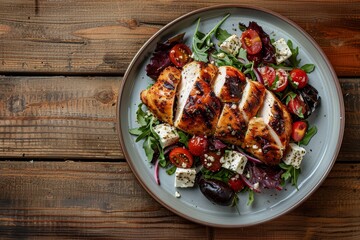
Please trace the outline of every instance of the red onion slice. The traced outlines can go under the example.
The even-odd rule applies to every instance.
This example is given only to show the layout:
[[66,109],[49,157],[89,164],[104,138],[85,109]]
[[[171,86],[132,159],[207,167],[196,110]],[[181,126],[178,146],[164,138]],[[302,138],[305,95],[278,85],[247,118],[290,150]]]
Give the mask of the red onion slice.
[[159,159],[157,159],[155,163],[154,170],[154,174],[155,182],[159,185],[160,185],[159,174]]
[[258,69],[257,68],[253,68],[253,71],[258,81],[259,82],[264,85],[264,82],[262,77]]

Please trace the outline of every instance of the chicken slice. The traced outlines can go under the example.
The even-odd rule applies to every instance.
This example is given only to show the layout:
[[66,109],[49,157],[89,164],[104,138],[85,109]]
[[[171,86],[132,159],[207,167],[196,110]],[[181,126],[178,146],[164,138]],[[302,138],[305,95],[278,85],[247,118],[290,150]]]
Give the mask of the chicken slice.
[[262,106],[265,94],[265,87],[260,83],[255,81],[249,80],[247,80],[247,83],[244,89],[241,100],[239,104],[239,108],[242,113],[245,120],[247,123],[252,117],[256,116],[257,113],[261,106]]
[[[262,105],[265,94],[265,88],[260,83],[249,80],[246,80],[243,85],[243,90],[240,102],[229,103],[225,103],[217,124],[216,130],[214,136],[226,142],[237,145],[241,145],[243,143],[249,120],[256,115],[258,110]],[[215,87],[217,83],[215,80]],[[222,68],[223,70],[227,68]]]
[[255,117],[250,119],[242,148],[249,153],[256,157],[263,162],[269,165],[278,165],[283,155],[283,151],[279,145],[279,142],[274,139],[274,135],[271,132],[269,125],[265,123],[263,117]]
[[190,134],[203,135],[210,135],[214,133],[216,125],[221,109],[221,103],[212,90],[211,84],[212,84],[217,72],[217,67],[213,65],[194,61],[183,67],[182,74],[182,79],[179,85],[177,95],[178,93],[178,101],[176,109],[174,126]]
[[164,69],[159,76],[157,80],[151,87],[147,89],[142,91],[140,95],[141,100],[148,108],[158,119],[171,125],[173,125],[174,108],[175,98],[178,86],[180,82],[181,76],[181,71],[174,67],[171,66]]
[[257,117],[250,119],[247,132],[244,141],[243,148],[267,164],[274,165],[278,165],[289,142],[291,133],[291,123],[292,125],[291,117],[286,108],[270,91],[266,90],[266,92],[263,104],[259,112]]
[[266,90],[266,93],[263,106],[259,111],[259,116],[264,117],[264,122],[270,126],[272,134],[283,150],[286,148],[289,142],[292,129],[292,121],[291,116],[287,109],[285,105],[283,105],[279,99],[270,91]]
[[243,142],[247,128],[247,123],[244,118],[242,113],[240,111],[237,103],[225,103],[217,124],[216,130],[214,136],[219,139],[232,144],[240,146]]
[[215,95],[223,102],[239,102],[242,96],[242,94],[246,84],[246,80],[245,76],[241,71],[234,67],[228,66],[222,66],[218,68],[218,74],[215,79],[214,85],[213,87]]

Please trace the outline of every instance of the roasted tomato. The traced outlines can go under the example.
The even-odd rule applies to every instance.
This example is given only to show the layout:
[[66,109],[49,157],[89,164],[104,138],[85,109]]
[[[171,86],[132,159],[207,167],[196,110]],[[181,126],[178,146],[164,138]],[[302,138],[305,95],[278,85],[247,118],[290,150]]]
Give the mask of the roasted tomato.
[[248,54],[253,55],[254,55],[260,52],[262,48],[262,43],[260,38],[257,32],[251,29],[249,29],[243,32],[241,37],[242,47],[246,50]]
[[265,66],[258,69],[263,79],[264,85],[269,89],[275,92],[281,92],[285,90],[288,84],[288,75],[286,71],[282,69],[278,69],[276,70],[271,67]]
[[222,166],[222,164],[220,161],[221,158],[223,154],[222,151],[218,150],[220,151],[211,151],[207,152],[201,156],[201,161],[204,167],[209,170],[213,172],[216,172],[220,170]]
[[200,156],[204,154],[208,149],[208,138],[207,140],[206,136],[196,136],[194,135],[190,140],[188,144],[189,151],[190,151],[192,155],[196,156]]
[[298,142],[302,140],[304,137],[306,133],[308,126],[307,122],[305,121],[297,121],[292,124],[292,132],[291,137],[294,141]]
[[308,83],[308,78],[307,74],[304,70],[300,69],[293,69],[290,73],[289,80],[290,78],[291,84],[295,89],[301,89],[305,87]]
[[236,192],[238,192],[242,190],[245,186],[245,185],[242,179],[237,175],[235,175],[235,176],[229,179],[228,183],[232,189]]
[[289,111],[291,113],[302,119],[307,118],[309,115],[308,107],[305,102],[301,95],[297,94],[293,97],[289,96],[287,97],[290,98],[287,102],[287,104],[286,104]]
[[169,55],[171,61],[174,65],[178,67],[182,67],[187,63],[190,61],[191,57],[190,57],[192,53],[188,46],[184,44],[180,43],[178,44],[177,44],[170,50]]
[[171,152],[169,154],[169,158],[172,164],[180,168],[191,168],[193,164],[193,158],[190,152],[186,149],[182,147],[178,147],[171,150]]

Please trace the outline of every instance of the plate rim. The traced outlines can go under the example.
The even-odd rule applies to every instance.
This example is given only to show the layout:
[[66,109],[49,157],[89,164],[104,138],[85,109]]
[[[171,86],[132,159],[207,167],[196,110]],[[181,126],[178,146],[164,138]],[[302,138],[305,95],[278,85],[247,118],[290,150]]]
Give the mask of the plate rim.
[[[245,5],[243,4],[221,4],[197,9],[178,17],[167,24],[160,29],[147,40],[137,52],[129,64],[121,82],[119,89],[119,94],[117,100],[117,107],[115,128],[120,141],[120,146],[123,152],[126,161],[139,183],[147,192],[150,196],[167,209],[181,217],[196,223],[208,226],[226,228],[243,227],[252,226],[273,220],[287,213],[296,208],[310,197],[322,184],[335,164],[337,158],[342,144],[345,126],[345,110],[342,92],[338,78],[332,65],[322,49],[312,37],[303,29],[293,21],[276,12],[262,7]],[[230,8],[236,8],[253,10],[263,12],[271,15],[287,23],[303,34],[319,52],[320,55],[328,67],[333,78],[333,82],[338,96],[340,117],[339,136],[334,154],[323,174],[320,180],[307,194],[304,198],[287,209],[272,217],[264,220],[261,220],[248,224],[227,225],[218,223],[216,224],[200,220],[187,215],[168,205],[164,200],[160,198],[143,182],[132,161],[129,153],[125,146],[125,142],[121,125],[120,117],[121,107],[121,101],[125,84],[128,80],[128,76],[140,56],[143,52],[153,41],[155,39],[163,34],[167,30],[177,23],[194,15],[200,14],[206,12]]]

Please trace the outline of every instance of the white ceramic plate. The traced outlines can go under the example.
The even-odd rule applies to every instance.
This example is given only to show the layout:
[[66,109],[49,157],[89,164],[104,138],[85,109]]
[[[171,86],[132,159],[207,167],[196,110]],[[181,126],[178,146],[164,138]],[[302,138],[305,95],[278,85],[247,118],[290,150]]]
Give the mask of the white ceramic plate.
[[[297,206],[319,187],[331,169],[336,159],[342,141],[344,126],[344,109],[342,96],[337,77],[323,52],[310,36],[288,19],[268,10],[237,5],[222,5],[198,10],[185,15],[168,24],[144,44],[130,64],[124,77],[120,91],[118,108],[118,127],[121,145],[127,160],[132,170],[144,188],[161,204],[177,214],[195,222],[216,227],[235,227],[252,225],[264,222],[284,214]],[[317,126],[318,132],[306,148],[308,153],[303,161],[301,174],[298,181],[299,191],[289,185],[282,191],[269,190],[255,195],[255,203],[251,206],[247,206],[247,194],[240,194],[239,214],[235,208],[214,205],[203,196],[198,188],[189,189],[174,189],[174,176],[168,176],[163,169],[160,169],[160,177],[161,185],[156,184],[153,175],[153,166],[148,163],[142,147],[142,142],[135,143],[135,137],[129,134],[129,129],[137,127],[136,118],[137,106],[140,102],[139,93],[153,81],[145,74],[145,67],[148,63],[157,42],[161,42],[179,33],[185,32],[186,43],[190,46],[197,19],[201,17],[200,31],[207,32],[228,13],[232,14],[221,27],[239,35],[238,22],[246,24],[250,21],[255,21],[274,39],[280,38],[291,39],[294,45],[299,47],[301,63],[312,63],[316,64],[316,70],[309,75],[310,83],[318,90],[321,97],[321,105],[309,120],[311,124]],[[174,198],[176,190],[180,192],[181,198]]]

